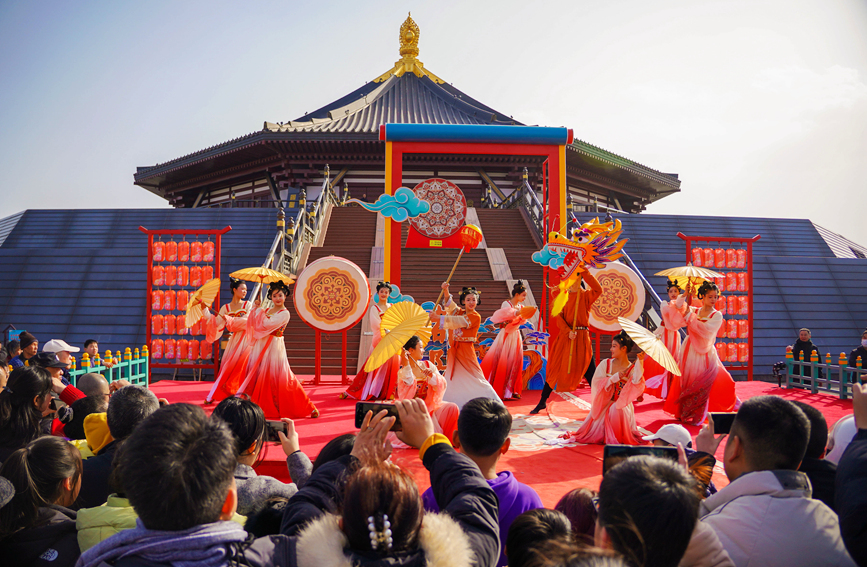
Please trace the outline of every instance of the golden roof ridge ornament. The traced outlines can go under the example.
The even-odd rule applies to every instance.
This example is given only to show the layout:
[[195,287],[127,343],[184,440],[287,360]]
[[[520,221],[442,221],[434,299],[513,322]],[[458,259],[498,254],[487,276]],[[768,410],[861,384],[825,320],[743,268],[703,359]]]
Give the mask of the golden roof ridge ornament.
[[401,26],[399,38],[400,48],[399,52],[402,58],[396,62],[392,69],[375,79],[374,82],[383,82],[393,75],[399,77],[410,71],[418,77],[422,77],[426,76],[436,83],[442,84],[444,81],[429,71],[425,69],[423,63],[417,59],[419,52],[418,45],[420,34],[419,27],[411,17],[411,12],[408,17]]

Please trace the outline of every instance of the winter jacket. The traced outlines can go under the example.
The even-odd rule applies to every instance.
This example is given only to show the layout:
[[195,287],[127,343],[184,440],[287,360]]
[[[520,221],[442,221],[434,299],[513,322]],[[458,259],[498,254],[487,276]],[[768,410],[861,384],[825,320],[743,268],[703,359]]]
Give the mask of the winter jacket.
[[843,539],[848,550],[859,566],[867,567],[867,428],[861,428],[846,449],[839,462],[837,468],[835,501]]
[[[818,363],[825,362],[818,347],[811,340],[805,341],[797,339],[792,348],[793,361],[811,362],[811,354],[815,351],[817,355]],[[812,376],[812,369],[808,366],[803,366],[803,376],[808,377]],[[793,364],[793,373],[797,375],[801,373],[801,364]],[[818,370],[818,377],[823,378],[824,373],[820,367]]]
[[82,480],[81,489],[73,507],[77,509],[98,507],[107,502],[108,495],[115,491],[109,485],[109,480],[112,470],[112,462],[118,445],[118,441],[113,441],[97,452],[95,456],[82,462]]
[[[867,348],[860,346],[850,352],[847,362],[847,366],[860,369],[863,363],[863,368],[867,369]],[[855,382],[857,373],[855,372],[849,372],[849,379],[850,383]]]
[[809,478],[812,490],[812,498],[821,501],[833,510],[836,510],[835,503],[835,492],[836,466],[833,462],[823,459],[812,459],[804,458],[798,470],[804,473]]
[[678,567],[734,567],[735,565],[728,553],[726,552],[714,530],[708,524],[698,521],[687,548],[680,562]]
[[287,457],[287,466],[293,483],[286,483],[270,476],[258,476],[253,467],[238,463],[234,474],[238,495],[238,514],[247,515],[260,511],[268,498],[280,496],[279,497],[291,498],[308,479],[312,470],[312,464],[308,457],[301,451],[296,451]]
[[756,471],[743,474],[726,487],[702,502],[700,506],[701,521],[711,526],[716,532],[723,546],[737,567],[788,566],[805,565],[850,566],[854,564],[843,543],[836,514],[822,502],[812,499],[809,481],[805,474],[789,470]]
[[40,509],[38,526],[20,531],[0,542],[0,562],[5,567],[73,567],[80,554],[76,533],[76,512],[59,506],[52,505]]

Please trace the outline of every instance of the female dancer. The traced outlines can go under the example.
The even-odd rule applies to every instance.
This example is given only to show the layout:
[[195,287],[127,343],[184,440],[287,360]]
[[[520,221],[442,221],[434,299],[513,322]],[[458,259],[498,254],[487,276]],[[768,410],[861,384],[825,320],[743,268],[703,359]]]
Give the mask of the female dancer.
[[520,399],[523,388],[523,340],[519,328],[526,320],[519,315],[527,294],[526,286],[519,280],[513,287],[510,300],[503,302],[501,308],[492,315],[491,320],[502,328],[487,352],[481,364],[484,374],[492,385],[497,394],[503,399]]
[[444,307],[448,314],[441,317],[441,326],[447,330],[453,330],[450,340],[445,373],[448,385],[443,399],[456,404],[460,409],[469,400],[479,397],[485,397],[500,401],[499,397],[491,385],[485,378],[478,360],[474,346],[481,323],[481,316],[474,310],[480,301],[480,294],[474,287],[464,287],[459,297],[459,302],[464,308],[458,308],[449,292],[449,284],[443,282],[442,287],[449,298]]
[[611,352],[612,358],[602,360],[597,367],[591,386],[592,398],[590,414],[577,431],[571,435],[571,439],[580,443],[617,444],[627,444],[636,445],[643,444],[635,421],[633,403],[644,391],[643,367],[644,353],[639,353],[635,362],[630,364],[628,354],[635,343],[622,331],[612,339]]
[[[232,300],[221,308],[215,317],[206,307],[202,318],[206,341],[213,343],[219,340],[224,332],[228,332],[230,337],[221,361],[219,374],[212,388],[205,399],[205,404],[212,404],[216,397],[220,400],[234,395],[245,376],[249,353],[249,342],[246,336],[247,317],[252,307],[252,302],[246,301],[247,287],[245,282],[234,278],[230,278],[230,289],[232,293]],[[231,323],[228,323],[226,316],[231,317]]]
[[[369,372],[362,367],[350,386],[339,398],[344,399],[348,397],[364,401],[372,399],[394,399],[397,382],[397,375],[400,363],[399,356],[395,355],[381,366]],[[386,301],[393,288],[388,281],[381,281],[377,284],[376,291],[379,301],[371,306],[368,314],[371,331],[373,335],[368,359],[381,339],[381,318],[385,311],[392,306]]]
[[683,344],[678,362],[683,375],[673,380],[663,409],[686,424],[699,425],[705,421],[708,411],[721,412],[734,412],[739,404],[736,397],[734,381],[720,360],[714,345],[717,332],[723,323],[723,315],[713,308],[719,296],[719,288],[711,282],[706,281],[698,288],[697,296],[701,302],[701,307],[690,307],[685,316],[689,335]]
[[446,381],[435,365],[429,361],[423,361],[424,349],[421,339],[417,336],[412,336],[403,347],[404,352],[400,355],[401,363],[397,388],[397,399],[404,400],[416,398],[423,399],[430,415],[434,422],[437,433],[442,433],[451,440],[457,427],[457,421],[460,410],[456,404],[449,402],[443,402],[443,396],[447,387]]
[[[684,316],[686,309],[683,295],[676,282],[669,279],[667,283],[667,291],[669,300],[661,302],[661,310],[662,324],[656,329],[656,333],[676,360],[679,355],[682,340],[677,330],[687,325]],[[671,374],[655,361],[649,358],[645,366],[646,387],[645,392],[662,399],[666,399],[670,386]]]
[[[278,281],[271,284],[267,295],[274,305],[266,311],[261,308],[259,300],[256,300],[247,320],[247,331],[251,345],[245,380],[239,390],[239,395],[244,394],[261,407],[268,419],[299,418],[308,415],[318,417],[319,413],[290,368],[283,339],[283,331],[291,317],[284,304],[290,290],[284,282]],[[226,316],[227,325],[231,323],[232,316]]]

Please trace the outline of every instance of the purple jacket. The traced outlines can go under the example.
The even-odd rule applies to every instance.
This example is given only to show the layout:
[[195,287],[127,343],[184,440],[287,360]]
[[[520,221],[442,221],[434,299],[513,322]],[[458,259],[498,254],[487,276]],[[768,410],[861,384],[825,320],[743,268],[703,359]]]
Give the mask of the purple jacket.
[[[498,498],[499,502],[500,557],[497,563],[498,567],[506,566],[508,562],[504,552],[506,537],[511,524],[517,516],[526,511],[543,507],[540,497],[531,487],[516,480],[511,472],[499,472],[496,479],[486,480]],[[422,496],[425,510],[431,512],[439,512],[440,509],[434,497],[432,489],[428,488]]]

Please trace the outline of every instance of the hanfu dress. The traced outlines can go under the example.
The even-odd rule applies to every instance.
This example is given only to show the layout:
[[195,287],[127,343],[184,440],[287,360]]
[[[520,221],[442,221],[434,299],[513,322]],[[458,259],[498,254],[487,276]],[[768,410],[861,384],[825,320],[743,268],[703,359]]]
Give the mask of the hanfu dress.
[[[454,432],[457,428],[459,409],[456,404],[442,401],[447,388],[447,381],[434,364],[429,361],[416,361],[420,371],[415,371],[410,363],[400,368],[397,389],[397,399],[404,400],[418,398],[423,399],[434,422],[434,426],[437,433],[442,433],[451,440]],[[430,371],[431,375],[427,377],[421,371]]]
[[491,318],[492,322],[502,327],[481,363],[482,371],[500,398],[505,399],[520,398],[523,390],[523,342],[520,327],[527,321],[519,315],[523,304],[514,304],[510,301],[504,301],[500,309],[494,312]]
[[262,408],[267,419],[277,420],[284,417],[293,419],[310,416],[316,409],[290,367],[283,337],[283,332],[290,319],[290,312],[284,308],[270,316],[263,308],[254,306],[247,318],[247,332],[251,344],[245,380],[238,393],[249,395],[250,399]]
[[[397,385],[397,376],[400,365],[399,355],[395,355],[384,364],[369,372],[362,367],[345,393],[345,396],[358,400],[365,401],[373,399],[394,399]],[[373,302],[368,313],[370,328],[373,335],[368,359],[381,340],[381,319],[383,314],[391,305],[386,303],[384,308]]]
[[230,336],[228,343],[221,359],[219,373],[214,384],[206,398],[207,401],[220,401],[225,398],[235,395],[246,376],[246,371],[249,353],[249,342],[246,335],[247,316],[253,304],[249,301],[243,301],[240,309],[230,312],[230,304],[224,304],[216,316],[206,311],[202,318],[206,341],[212,343],[217,342],[226,332]]
[[[667,301],[661,302],[661,310],[662,324],[657,328],[655,333],[663,342],[676,361],[681,349],[681,339],[679,329],[686,326],[684,302],[684,296],[680,295],[674,303]],[[645,366],[645,377],[646,385],[645,392],[662,399],[666,398],[671,384],[672,374],[655,361],[648,357]]]
[[[590,364],[593,354],[589,331],[589,318],[591,306],[602,295],[602,287],[589,271],[583,274],[584,281],[588,284],[588,289],[577,292],[569,292],[569,297],[563,309],[556,317],[552,317],[552,326],[556,326],[558,333],[551,345],[548,361],[546,382],[552,389],[562,392],[569,392],[579,387]],[[576,331],[576,336],[573,340],[569,339],[569,331]]]
[[640,433],[637,428],[634,412],[633,402],[644,392],[645,384],[641,359],[620,372],[611,372],[613,359],[605,359],[598,365],[592,381],[591,390],[591,412],[581,426],[570,438],[574,441],[587,444],[625,444],[638,445],[643,444]]
[[700,307],[690,307],[686,314],[688,337],[683,343],[678,361],[683,376],[674,378],[663,409],[687,425],[701,425],[705,420],[708,412],[727,412],[736,411],[738,404],[733,379],[720,360],[714,345],[717,333],[723,322],[723,314],[715,310],[706,318],[700,318],[698,314]]
[[442,326],[447,330],[452,330],[449,345],[445,375],[447,386],[443,399],[456,404],[460,408],[473,398],[484,397],[500,401],[499,396],[485,377],[478,360],[474,346],[481,323],[481,316],[475,311],[469,312],[464,309],[459,309],[450,297],[449,302],[445,307],[448,315],[442,315]]

